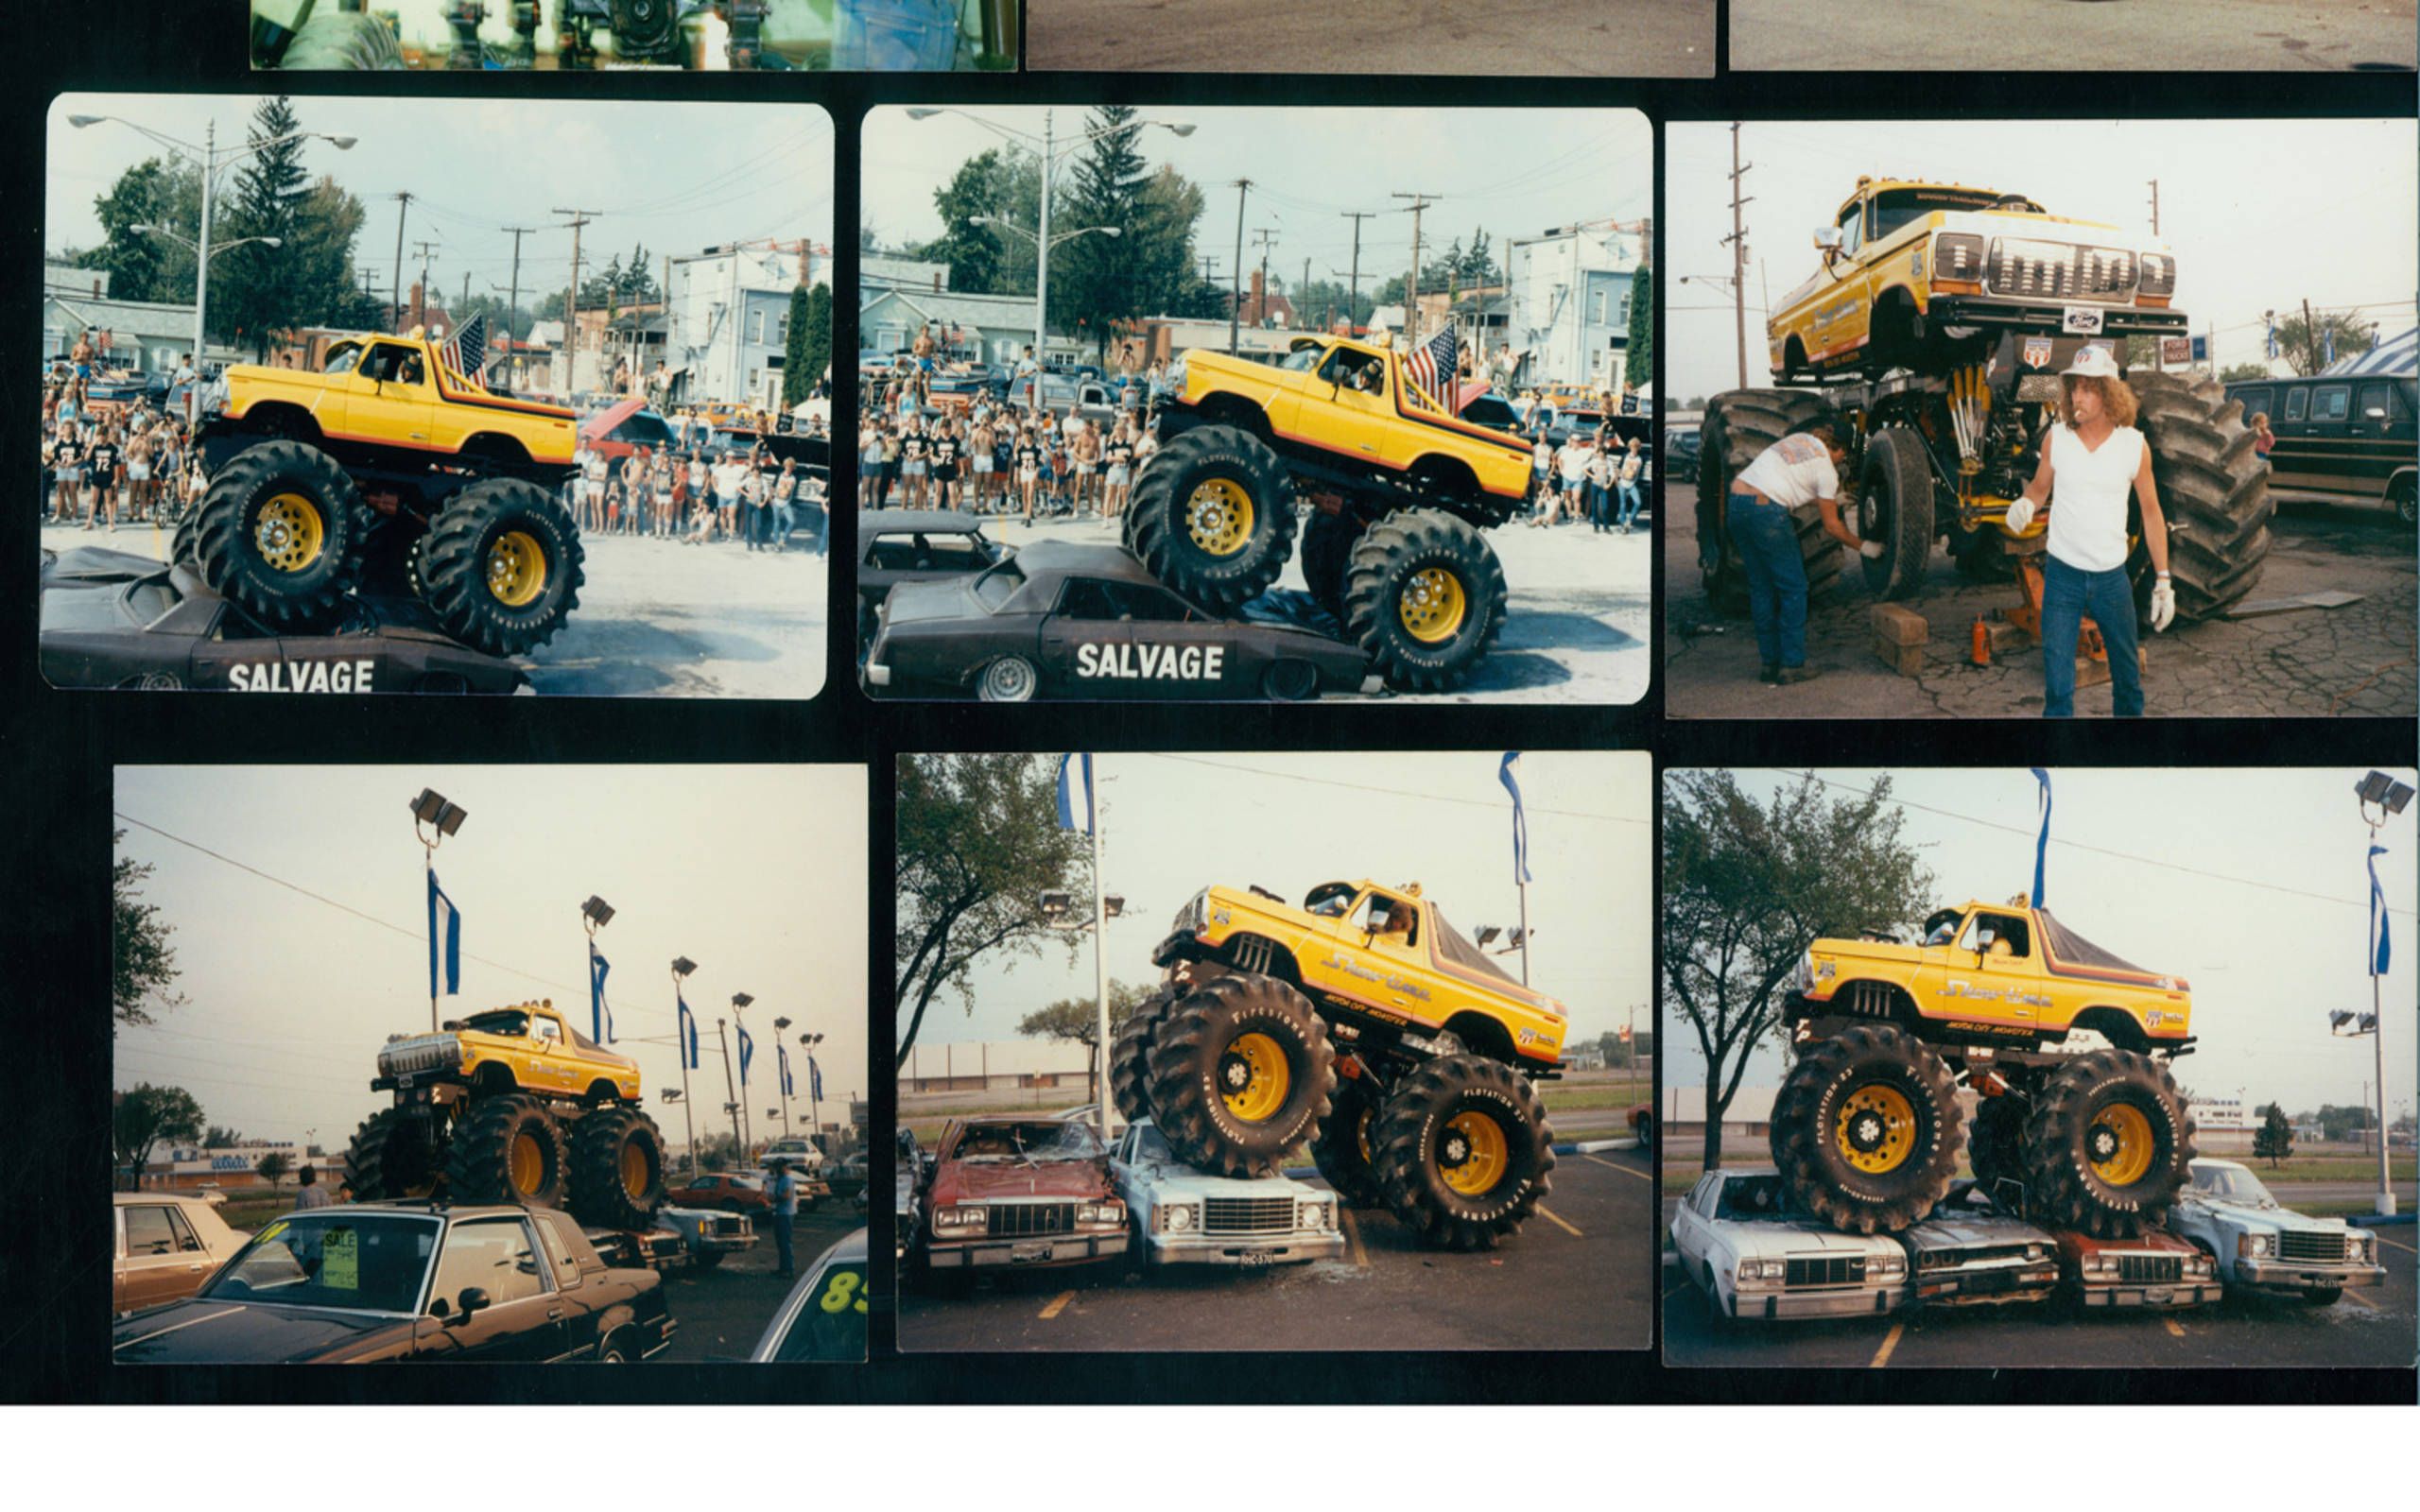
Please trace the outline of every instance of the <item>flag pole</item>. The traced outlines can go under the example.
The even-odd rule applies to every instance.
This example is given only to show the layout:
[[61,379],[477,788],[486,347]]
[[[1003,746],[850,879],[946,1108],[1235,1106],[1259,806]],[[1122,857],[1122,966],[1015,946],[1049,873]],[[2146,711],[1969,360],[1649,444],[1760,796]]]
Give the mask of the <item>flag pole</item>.
[[698,1167],[689,1076],[689,1055],[690,1031],[682,1009],[686,1005],[680,987],[681,975],[677,969],[672,973],[676,988],[676,1057],[681,1070],[682,1094],[689,1172],[694,1179]]
[[1528,883],[1516,864],[1516,886],[1519,898],[1520,923],[1522,932],[1520,954],[1522,984],[1526,988],[1530,984],[1530,938],[1528,920],[1527,901]]
[[431,1034],[438,1033],[440,1028],[439,982],[440,949],[437,934],[438,923],[436,903],[437,888],[433,874],[434,843],[424,839],[424,881],[428,918],[430,960],[431,1011]]
[[1105,1143],[1111,1139],[1114,1099],[1108,1092],[1107,1060],[1111,1044],[1109,995],[1105,948],[1105,892],[1101,870],[1101,841],[1095,771],[1090,754],[1084,757],[1088,829],[1090,833],[1095,910],[1094,926],[1097,988],[1097,1042],[1095,1049],[1097,1121]]
[[717,1018],[717,1031],[726,1076],[727,1095],[731,1100],[727,1105],[731,1112],[735,1147],[735,1169],[745,1170],[746,1149],[741,1138],[739,1120],[739,1104],[736,1092],[733,1086],[729,1041],[724,1020]]

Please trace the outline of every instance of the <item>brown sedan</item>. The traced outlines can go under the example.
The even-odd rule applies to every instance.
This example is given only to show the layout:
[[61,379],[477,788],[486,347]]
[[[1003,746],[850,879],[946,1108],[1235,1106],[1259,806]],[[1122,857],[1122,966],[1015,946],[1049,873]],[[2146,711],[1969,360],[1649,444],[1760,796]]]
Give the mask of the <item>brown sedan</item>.
[[204,1199],[166,1193],[130,1193],[114,1194],[113,1313],[121,1314],[192,1296],[225,1260],[242,1246],[245,1238],[229,1228]]

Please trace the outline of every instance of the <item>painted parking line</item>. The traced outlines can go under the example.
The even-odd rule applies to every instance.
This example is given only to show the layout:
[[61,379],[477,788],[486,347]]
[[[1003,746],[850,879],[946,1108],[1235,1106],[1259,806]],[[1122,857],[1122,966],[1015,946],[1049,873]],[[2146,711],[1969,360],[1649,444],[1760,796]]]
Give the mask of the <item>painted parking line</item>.
[[1599,1159],[1596,1156],[1583,1153],[1582,1158],[1605,1167],[1617,1170],[1651,1183],[1653,1178],[1649,1174],[1619,1163]]
[[1339,1208],[1340,1222],[1348,1242],[1348,1249],[1353,1264],[1359,1268],[1369,1268],[1369,1261],[1358,1232],[1357,1223],[1350,1210]]
[[2364,1311],[2377,1312],[2377,1306],[2356,1291],[2347,1290],[2342,1293],[2340,1299]]
[[2174,1338],[2182,1339],[2186,1337],[2186,1332],[2178,1321],[2171,1317],[2163,1319],[2167,1330]]
[[2388,1245],[2410,1253],[2420,1253],[2420,1250],[2415,1250],[2413,1246],[2388,1238],[2381,1234],[2374,1234],[2379,1243]]
[[1055,1318],[1072,1302],[1076,1295],[1072,1290],[1059,1294],[1040,1313],[1039,1317],[1046,1320]]
[[1535,1207],[1535,1211],[1558,1226],[1576,1238],[1584,1237],[1580,1229],[1554,1213],[1542,1203]]
[[1685,1275],[1683,1278],[1662,1293],[1663,1299],[1668,1301],[1672,1297],[1688,1288],[1692,1284]]
[[1870,1363],[1869,1368],[1882,1368],[1887,1365],[1904,1332],[1905,1325],[1894,1323]]

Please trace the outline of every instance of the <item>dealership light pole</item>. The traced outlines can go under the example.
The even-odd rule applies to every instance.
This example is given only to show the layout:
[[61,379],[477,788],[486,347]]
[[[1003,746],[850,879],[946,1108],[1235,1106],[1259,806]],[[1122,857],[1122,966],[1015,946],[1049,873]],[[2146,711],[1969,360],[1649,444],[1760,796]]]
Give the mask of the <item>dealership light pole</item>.
[[208,269],[212,257],[211,233],[216,177],[225,164],[241,155],[262,151],[288,142],[312,139],[328,141],[339,150],[351,150],[357,138],[315,131],[293,131],[221,153],[216,147],[215,117],[206,123],[204,143],[199,147],[121,116],[72,114],[67,117],[70,127],[80,129],[106,121],[116,121],[199,168],[200,206],[198,231],[193,356],[196,383],[187,395],[187,423],[195,422],[206,348],[205,321]]
[[682,1082],[680,1097],[683,1111],[689,1170],[694,1177],[698,1167],[689,1078],[690,1063],[690,1036],[683,1021],[684,1017],[679,1008],[685,1004],[682,992],[682,981],[696,970],[696,963],[685,956],[676,956],[670,966],[676,988],[676,1057],[680,1066]]
[[[820,1033],[802,1033],[798,1041],[807,1050],[810,1097],[810,1143],[821,1133],[820,1117],[820,1098],[818,1067],[814,1057],[813,1047],[824,1040],[825,1035]],[[820,1143],[816,1147],[821,1149]]]
[[439,892],[433,870],[433,853],[444,838],[458,833],[467,812],[429,788],[425,788],[409,804],[415,819],[415,833],[424,849],[424,881],[429,911],[429,945],[431,955],[431,1033],[438,1032],[440,1022],[438,961],[441,948],[436,907]]
[[790,1116],[791,1084],[787,1074],[786,1048],[781,1038],[792,1022],[786,1015],[775,1019],[778,1084],[780,1096],[779,1112],[783,1125],[785,1140],[790,1138],[793,1132]]
[[2386,1111],[2384,1026],[2381,981],[2385,968],[2387,916],[2382,895],[2377,890],[2375,859],[2379,852],[2377,832],[2390,819],[2403,810],[2414,795],[2414,789],[2373,769],[2356,787],[2361,816],[2370,832],[2368,861],[2373,886],[2368,966],[2373,981],[2373,1032],[2377,1074],[2377,1115],[2378,1173],[2377,1213],[2389,1217],[2396,1213],[2396,1198],[2392,1186]]
[[732,1118],[732,1130],[735,1142],[735,1163],[744,1165],[746,1149],[741,1133],[739,1098],[733,1082],[729,1040],[725,1028],[725,1021],[717,1019],[717,1033],[726,1077],[727,1099],[725,1108]]
[[[742,1015],[745,1008],[754,1001],[751,993],[739,992],[734,994],[731,1003],[734,1022],[742,1037],[743,1044],[747,1043]],[[744,1091],[737,1098],[739,1105],[740,1131],[743,1154],[752,1141],[752,1131],[747,1122]],[[744,1091],[746,1069],[744,1056],[740,1084]]]

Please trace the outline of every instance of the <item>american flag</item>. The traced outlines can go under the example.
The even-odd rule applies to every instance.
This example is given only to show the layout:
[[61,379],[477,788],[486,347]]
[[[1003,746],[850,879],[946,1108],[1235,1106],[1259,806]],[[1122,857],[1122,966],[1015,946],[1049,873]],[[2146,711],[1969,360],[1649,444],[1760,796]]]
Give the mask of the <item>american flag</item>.
[[1442,383],[1455,375],[1459,350],[1457,327],[1449,325],[1426,344],[1407,356],[1404,363],[1407,378],[1421,390],[1442,402]]
[[473,387],[485,389],[484,370],[486,352],[486,315],[482,312],[464,324],[442,346],[442,356],[447,366]]

